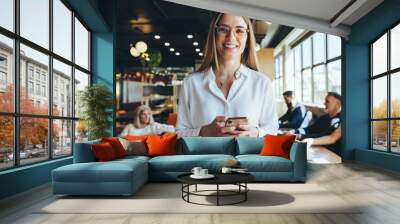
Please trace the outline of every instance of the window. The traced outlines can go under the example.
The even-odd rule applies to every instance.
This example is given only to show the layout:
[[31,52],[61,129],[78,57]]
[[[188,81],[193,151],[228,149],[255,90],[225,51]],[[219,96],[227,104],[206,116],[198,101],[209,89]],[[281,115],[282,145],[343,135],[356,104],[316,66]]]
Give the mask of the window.
[[0,26],[11,31],[14,31],[14,24],[13,20],[14,14],[14,0],[1,0],[0,15]]
[[400,153],[400,93],[397,88],[400,84],[400,71],[399,52],[400,34],[399,36],[400,25],[398,25],[388,30],[370,45],[371,59],[371,72],[370,76],[371,88],[371,113],[370,117],[371,133],[371,142],[370,144],[372,149],[382,151],[394,153]]
[[20,31],[22,36],[39,45],[47,49],[49,48],[49,13],[43,13],[45,12],[49,12],[49,0],[34,0],[36,1],[28,0],[20,0]]
[[[341,39],[338,37],[322,33],[314,33],[303,41],[291,49],[286,51],[286,55],[283,61],[276,60],[277,63],[285,63],[285,74],[283,75],[285,80],[285,90],[294,90],[297,99],[307,104],[322,106],[328,91],[332,91],[341,94]],[[278,96],[282,94],[282,92],[278,92]]]
[[[74,113],[74,105],[79,98],[77,94],[84,87],[90,85],[90,32],[67,3],[61,0],[1,0],[0,7],[0,26],[5,29],[0,29],[0,83],[6,82],[7,87],[2,89],[0,84],[0,170],[8,169],[71,155],[76,135],[81,140],[86,140],[87,132],[84,125],[77,126],[80,113]],[[19,79],[19,88],[14,88],[14,76]],[[17,75],[13,69],[19,64]],[[19,8],[14,8],[14,2],[19,3]],[[15,126],[19,129],[18,133],[13,132]],[[14,51],[19,61],[15,62]],[[78,90],[71,88],[74,84]],[[19,90],[18,94],[14,93],[15,89]],[[14,9],[20,10],[14,14]],[[18,111],[14,111],[14,107],[18,108]],[[14,25],[14,21],[20,22]],[[75,61],[72,55],[76,55]],[[19,96],[15,100],[14,95]],[[18,43],[18,47],[13,44]]]
[[275,93],[275,97],[278,99],[280,99],[283,92],[283,59],[282,55],[280,55],[275,58],[275,78],[274,83]]

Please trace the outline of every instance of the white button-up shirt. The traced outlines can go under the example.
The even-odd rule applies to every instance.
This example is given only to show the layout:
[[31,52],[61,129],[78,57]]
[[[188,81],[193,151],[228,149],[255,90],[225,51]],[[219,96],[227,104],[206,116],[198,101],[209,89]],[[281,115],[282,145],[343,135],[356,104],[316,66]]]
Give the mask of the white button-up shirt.
[[179,137],[192,136],[198,136],[200,131],[201,127],[210,123],[214,120],[216,116],[235,117],[247,117],[250,125],[258,128],[260,138],[266,134],[276,134],[279,126],[271,82],[267,76],[251,69],[242,64],[235,74],[235,78],[226,98],[222,92],[218,87],[215,80],[215,74],[211,68],[204,72],[194,73],[184,79],[180,94],[177,121],[177,130]]

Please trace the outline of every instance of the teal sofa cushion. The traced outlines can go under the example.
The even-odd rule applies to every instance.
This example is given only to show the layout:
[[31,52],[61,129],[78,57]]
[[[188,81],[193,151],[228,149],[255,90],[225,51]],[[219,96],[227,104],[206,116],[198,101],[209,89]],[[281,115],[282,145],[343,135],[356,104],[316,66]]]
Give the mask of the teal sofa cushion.
[[291,160],[286,159],[282,157],[272,156],[249,155],[239,155],[235,157],[238,161],[241,168],[247,168],[249,172],[293,172],[293,164]]
[[95,162],[96,160],[91,150],[91,145],[94,144],[98,144],[102,141],[98,140],[94,140],[92,141],[85,142],[79,143],[75,143],[74,147],[73,160],[74,163],[80,163],[91,162]]
[[236,140],[236,155],[254,154],[258,154],[260,153],[263,146],[263,138],[261,137],[238,137]]
[[191,155],[208,154],[216,154],[235,155],[235,142],[233,137],[183,137],[179,143],[177,149],[177,154]]
[[230,155],[221,155],[209,154],[207,155],[181,155],[165,156],[161,156],[155,157],[149,160],[149,168],[150,172],[160,171],[165,172],[191,172],[192,167],[202,167],[208,169],[212,172],[216,172],[220,170],[224,166],[226,165],[228,160],[236,158]]

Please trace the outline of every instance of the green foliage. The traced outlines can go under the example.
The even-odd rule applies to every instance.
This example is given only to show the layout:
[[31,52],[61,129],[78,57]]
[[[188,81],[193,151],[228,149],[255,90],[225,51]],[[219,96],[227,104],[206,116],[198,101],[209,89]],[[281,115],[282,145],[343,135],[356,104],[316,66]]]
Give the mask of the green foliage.
[[161,66],[160,65],[162,60],[162,55],[160,51],[150,49],[147,53],[149,58],[149,61],[146,61],[144,57],[143,57],[140,59],[142,66],[149,68],[150,72],[153,68]]
[[112,126],[112,117],[113,99],[112,92],[104,85],[99,84],[95,84],[90,87],[86,87],[80,94],[80,105],[79,105],[82,109],[82,114],[81,119],[85,121],[89,132],[89,140],[91,140],[107,136],[110,134],[106,131]]

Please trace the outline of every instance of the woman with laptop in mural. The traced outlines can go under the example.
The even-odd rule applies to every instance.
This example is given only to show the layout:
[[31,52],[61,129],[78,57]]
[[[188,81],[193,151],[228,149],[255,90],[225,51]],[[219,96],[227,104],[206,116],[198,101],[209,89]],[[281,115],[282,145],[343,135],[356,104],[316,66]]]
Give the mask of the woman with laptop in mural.
[[276,134],[278,127],[278,121],[271,82],[267,76],[259,72],[255,49],[255,39],[250,19],[244,17],[221,13],[216,15],[211,22],[206,44],[204,58],[199,70],[184,79],[180,94],[177,123],[177,129],[179,137],[190,136],[243,136],[260,137],[266,134]]

